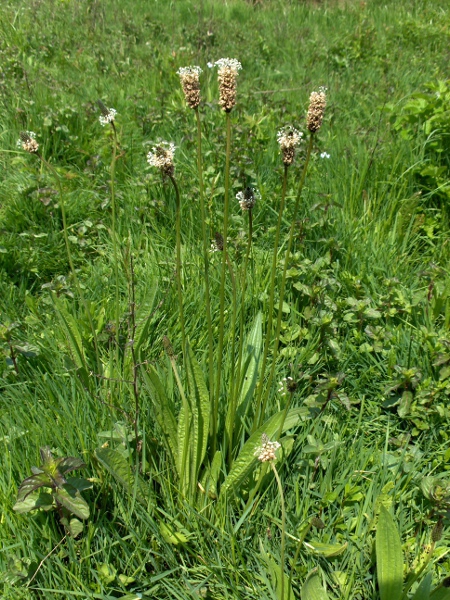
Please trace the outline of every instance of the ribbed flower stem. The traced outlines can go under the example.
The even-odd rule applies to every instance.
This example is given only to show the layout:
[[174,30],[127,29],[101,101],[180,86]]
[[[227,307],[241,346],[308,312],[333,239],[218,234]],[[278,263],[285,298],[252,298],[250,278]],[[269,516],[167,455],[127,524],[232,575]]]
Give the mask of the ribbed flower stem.
[[245,303],[247,285],[248,269],[248,264],[252,243],[253,224],[252,209],[248,210],[248,225],[249,229],[247,247],[244,261],[241,273],[241,292],[240,313],[239,336],[239,340],[236,377],[234,379],[234,384],[232,389],[231,404],[229,415],[229,425],[230,425],[228,445],[228,466],[231,468],[233,457],[232,453],[233,449],[233,434],[236,409],[240,388],[240,383],[242,367],[242,359],[244,339]]
[[281,530],[281,553],[280,559],[281,589],[281,594],[280,596],[283,600],[285,597],[284,593],[285,581],[285,576],[284,572],[285,562],[285,542],[286,520],[286,514],[285,507],[284,494],[282,484],[277,470],[274,461],[271,461],[270,464],[276,480],[278,486],[280,497],[281,509],[282,513]]
[[111,208],[112,221],[111,224],[111,232],[113,247],[114,268],[115,288],[115,331],[116,353],[116,359],[118,364],[120,345],[120,306],[119,273],[119,265],[117,243],[117,236],[116,225],[117,221],[116,214],[115,189],[115,170],[117,159],[117,132],[113,121],[111,123],[112,128],[114,135],[114,140],[112,152],[112,157],[110,169]]
[[308,146],[304,165],[300,180],[294,208],[291,219],[291,226],[288,244],[285,255],[281,284],[275,338],[275,343],[272,360],[272,364],[261,408],[260,417],[260,424],[261,424],[274,375],[276,367],[276,362],[279,344],[279,339],[283,309],[284,296],[286,283],[286,275],[296,226],[296,222],[301,195],[304,185],[307,171],[313,146],[314,138],[314,134],[311,132]]
[[204,195],[203,170],[202,159],[202,142],[201,123],[198,108],[195,111],[197,127],[197,162],[199,182],[202,231],[203,245],[204,273],[205,291],[206,314],[208,333],[208,352],[209,374],[209,392],[211,405],[211,409],[214,401],[214,366],[213,343],[213,338],[211,314],[209,271],[209,264],[208,241],[206,222],[206,213]]
[[261,402],[264,386],[264,380],[270,343],[272,339],[272,333],[274,305],[275,283],[278,260],[278,251],[282,219],[284,210],[288,176],[288,166],[284,164],[281,199],[279,209],[274,245],[271,271],[269,287],[269,295],[268,320],[265,338],[263,356],[259,383],[256,404],[256,412],[254,421],[253,432],[257,429],[263,417],[263,410],[261,406]]
[[88,319],[92,334],[96,358],[96,369],[99,374],[101,364],[99,354],[97,336],[89,307],[82,291],[72,258],[68,236],[67,220],[66,216],[64,196],[62,187],[59,175],[54,167],[43,156],[39,155],[42,164],[46,166],[53,174],[57,183],[59,194],[59,207],[60,205],[63,224],[63,233],[69,265],[78,295],[82,303]]
[[223,362],[224,321],[225,297],[225,280],[227,261],[227,248],[229,201],[229,181],[230,165],[231,143],[231,124],[230,113],[226,112],[226,157],[225,170],[224,193],[224,210],[223,233],[223,244],[222,265],[220,285],[219,331],[219,336],[217,354],[217,374],[215,390],[215,398],[212,417],[213,421],[212,432],[212,457],[215,453],[217,440],[218,412],[220,394],[221,374],[221,370],[220,366]]
[[185,327],[183,303],[182,282],[181,244],[181,201],[178,187],[173,175],[168,175],[174,187],[176,199],[176,273],[177,289],[179,309],[179,316],[181,329],[182,343],[182,352],[184,353],[186,349],[185,342],[186,342],[185,333]]

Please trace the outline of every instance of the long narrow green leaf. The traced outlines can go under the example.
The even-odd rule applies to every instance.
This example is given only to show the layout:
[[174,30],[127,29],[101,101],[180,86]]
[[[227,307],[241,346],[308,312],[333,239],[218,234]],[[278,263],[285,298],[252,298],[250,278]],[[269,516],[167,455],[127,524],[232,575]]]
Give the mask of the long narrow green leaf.
[[430,600],[450,600],[450,589],[449,587],[439,586],[433,590],[430,596]]
[[376,554],[378,585],[380,596],[380,600],[398,600],[402,597],[403,577],[403,561],[401,543],[396,524],[387,509],[381,504],[376,534]]
[[186,368],[189,386],[190,404],[192,412],[192,429],[190,441],[191,445],[191,451],[194,458],[192,465],[192,477],[191,482],[196,490],[199,471],[205,456],[207,447],[209,430],[210,412],[211,412],[210,401],[208,392],[201,368],[197,361],[189,344],[187,342],[186,363]]
[[309,574],[301,590],[301,600],[328,600],[328,596],[326,591],[322,585],[321,579],[315,570]]
[[[261,437],[264,432],[270,438],[276,434],[282,422],[284,415],[284,411],[281,411],[267,420],[247,441],[233,464],[232,468],[225,480],[221,490],[221,496],[230,492],[237,494],[241,485],[256,466],[257,460],[254,453],[261,443]],[[283,432],[288,430],[297,425],[301,417],[309,414],[308,409],[301,407],[290,410],[287,415],[283,427]]]
[[[117,450],[110,448],[100,448],[95,451],[96,456],[99,461],[107,470],[121,485],[128,495],[133,495],[136,484],[134,472],[133,473],[127,457]],[[143,491],[139,481],[138,482],[138,490],[136,497],[140,503],[144,503],[145,499]]]
[[178,449],[177,426],[173,403],[167,393],[155,368],[151,365],[148,372],[142,371],[144,383],[150,395],[155,412],[155,417],[165,436],[174,462],[176,462],[178,457]]
[[252,328],[245,342],[243,360],[245,368],[243,370],[240,391],[237,408],[239,414],[239,408],[244,409],[252,397],[258,380],[258,371],[262,350],[262,313],[259,311]]
[[56,314],[65,333],[68,349],[70,357],[77,369],[78,374],[86,387],[90,387],[90,383],[89,371],[85,356],[83,345],[82,336],[76,321],[73,317],[67,310],[64,302],[56,298],[52,293],[51,297],[55,308]]
[[411,600],[430,600],[431,587],[432,579],[432,574],[428,573],[424,578],[417,589]]
[[262,349],[262,315],[260,311],[256,318],[252,328],[247,337],[244,344],[242,360],[241,379],[239,383],[239,394],[236,407],[236,411],[234,415],[232,403],[230,403],[226,419],[226,424],[227,438],[231,440],[233,430],[234,432],[234,439],[239,439],[241,435],[241,426],[236,429],[235,423],[241,424],[242,419],[252,398],[258,379],[258,372]]
[[136,353],[139,358],[141,349],[145,344],[149,337],[149,331],[152,320],[154,309],[154,304],[156,296],[157,288],[156,280],[154,280],[154,285],[151,286],[151,290],[146,298],[145,306],[140,306],[140,313],[145,312],[147,314],[146,318],[138,322],[137,325],[135,335],[135,349]]

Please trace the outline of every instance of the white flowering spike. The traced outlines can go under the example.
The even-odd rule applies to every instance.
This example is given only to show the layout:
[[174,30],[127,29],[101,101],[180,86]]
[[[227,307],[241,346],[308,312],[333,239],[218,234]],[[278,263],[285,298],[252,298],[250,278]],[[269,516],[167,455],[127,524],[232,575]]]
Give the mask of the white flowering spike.
[[117,111],[113,108],[108,108],[106,113],[99,116],[99,121],[102,126],[105,126],[114,122]]
[[276,452],[282,445],[278,442],[271,442],[267,434],[263,433],[261,439],[261,446],[256,449],[254,455],[257,456],[258,460],[262,462],[268,462],[276,460]]
[[284,396],[288,394],[289,393],[291,394],[295,392],[298,386],[297,382],[291,377],[287,377],[282,379],[279,383],[278,393],[279,393]]
[[247,187],[243,192],[241,191],[236,194],[236,198],[239,202],[241,209],[245,211],[253,209],[255,205],[257,200],[261,199],[260,193],[256,189],[251,187]]
[[300,143],[304,134],[291,126],[289,125],[280,129],[277,134],[277,140],[280,146],[283,156],[283,162],[286,166],[290,166],[294,159],[295,153],[295,149]]
[[180,77],[181,82],[186,101],[189,107],[195,109],[200,105],[200,87],[199,76],[202,72],[202,69],[198,66],[181,67],[177,72]]
[[147,154],[147,161],[149,165],[158,168],[165,175],[172,176],[174,171],[174,154],[176,147],[172,142],[167,142],[163,141],[152,148],[152,151]]
[[236,103],[236,83],[238,72],[242,67],[241,63],[235,59],[223,58],[218,60],[215,64],[218,68],[219,92],[220,96],[219,100],[219,104],[225,112],[230,112]]
[[20,132],[20,137],[17,142],[17,147],[18,147],[29,153],[37,153],[39,145],[35,138],[36,134],[31,131]]

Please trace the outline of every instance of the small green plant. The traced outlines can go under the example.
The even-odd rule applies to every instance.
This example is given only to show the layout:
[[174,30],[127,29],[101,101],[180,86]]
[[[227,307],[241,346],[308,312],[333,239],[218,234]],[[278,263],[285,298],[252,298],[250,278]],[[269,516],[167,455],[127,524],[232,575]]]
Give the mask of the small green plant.
[[79,520],[86,520],[90,513],[89,507],[85,499],[81,496],[81,492],[92,487],[91,483],[83,478],[70,477],[66,478],[66,474],[71,471],[80,469],[86,466],[81,459],[73,457],[54,457],[49,447],[44,445],[40,450],[42,466],[31,468],[33,475],[25,479],[21,484],[18,490],[17,500],[13,508],[17,513],[24,513],[39,509],[46,511],[56,509],[65,532],[75,538],[83,531],[83,523]]

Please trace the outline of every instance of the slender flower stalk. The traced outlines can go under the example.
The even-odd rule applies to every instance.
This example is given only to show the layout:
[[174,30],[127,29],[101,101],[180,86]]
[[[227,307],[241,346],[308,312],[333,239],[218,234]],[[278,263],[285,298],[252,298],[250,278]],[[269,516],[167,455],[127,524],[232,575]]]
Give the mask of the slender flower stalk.
[[164,176],[169,178],[175,190],[176,202],[176,274],[178,299],[180,315],[179,313],[182,339],[182,351],[185,352],[185,326],[183,304],[182,281],[181,244],[181,200],[179,190],[174,175],[174,160],[175,144],[166,142],[161,142],[153,147],[152,151],[148,153],[147,160],[150,165],[159,169]]
[[284,296],[286,284],[286,275],[293,242],[300,199],[305,181],[313,146],[314,135],[311,132],[304,165],[301,176],[293,212],[291,219],[291,226],[289,236],[288,244],[285,255],[281,282],[279,296],[278,312],[274,339],[275,343],[273,351],[272,363],[264,397],[261,403],[261,408],[258,421],[261,423],[265,410],[276,367],[276,362],[279,344],[279,339],[283,309]]
[[[229,213],[229,186],[230,166],[231,144],[231,122],[229,110],[226,113],[226,154],[224,190],[224,210],[223,233],[223,245],[222,264],[220,284],[219,319],[219,325],[217,357],[217,361],[222,361],[224,335],[225,305],[225,276],[228,259],[227,244]],[[217,368],[217,374],[215,388],[215,397],[213,409],[212,442],[212,457],[215,454],[217,439],[218,414],[220,393],[221,375],[221,368]],[[234,356],[231,360],[234,361]]]
[[[252,242],[253,230],[253,209],[257,201],[261,196],[259,192],[255,188],[247,187],[245,191],[236,193],[236,199],[238,200],[242,210],[248,214],[248,236],[247,247],[240,275],[241,293],[239,331],[239,339],[236,376],[232,386],[231,401],[227,417],[228,435],[228,463],[230,468],[233,460],[233,434],[236,410],[238,399],[240,386],[242,366],[242,358],[244,342],[245,306],[248,272],[248,265]],[[237,336],[233,336],[234,341]]]
[[278,441],[272,442],[266,434],[262,434],[261,447],[256,449],[255,454],[262,463],[269,463],[276,479],[280,497],[282,515],[281,530],[281,550],[280,554],[281,588],[281,592],[280,597],[284,599],[284,591],[285,583],[284,579],[285,553],[286,512],[283,488],[279,474],[275,465],[276,457],[276,451],[282,446]]
[[177,72],[180,77],[181,84],[187,105],[195,111],[197,130],[197,165],[199,182],[201,219],[203,250],[204,272],[205,294],[206,316],[208,332],[208,351],[209,373],[209,389],[211,409],[214,401],[214,373],[213,350],[213,338],[211,312],[209,272],[208,239],[206,229],[206,215],[204,193],[203,171],[202,158],[202,139],[200,115],[198,108],[200,101],[200,84],[199,77],[202,72],[201,68],[197,66],[181,67]]
[[205,295],[206,313],[208,332],[208,351],[209,373],[209,390],[211,409],[214,402],[214,368],[213,345],[213,337],[211,313],[210,288],[209,275],[209,264],[208,239],[206,225],[206,214],[204,194],[203,169],[202,160],[202,142],[201,123],[198,108],[195,109],[197,128],[197,162],[199,181],[201,218],[202,230],[204,267],[205,283]]
[[120,347],[120,296],[119,273],[119,263],[117,241],[117,223],[116,210],[115,187],[115,172],[117,160],[117,148],[118,144],[117,135],[117,131],[115,125],[115,119],[117,112],[114,108],[107,108],[101,100],[96,100],[102,114],[99,117],[99,121],[102,126],[110,125],[113,132],[113,139],[112,155],[110,167],[111,212],[111,234],[113,247],[114,265],[115,291],[115,331],[116,359],[118,363]]
[[18,147],[31,154],[35,154],[41,162],[53,175],[57,183],[59,194],[59,204],[61,211],[63,226],[63,235],[70,269],[77,291],[79,297],[82,303],[90,325],[97,363],[96,368],[99,371],[101,363],[98,348],[97,335],[88,304],[84,296],[73,261],[68,235],[68,231],[63,190],[59,174],[53,165],[45,159],[43,155],[39,153],[39,145],[35,138],[36,134],[30,131],[20,132],[20,137],[17,143]]
[[263,412],[262,399],[264,379],[267,366],[269,348],[272,337],[275,289],[275,282],[277,270],[279,242],[286,195],[288,175],[288,171],[294,159],[295,153],[295,148],[299,145],[303,134],[291,126],[286,126],[278,131],[277,138],[282,154],[284,167],[281,198],[275,236],[269,287],[269,296],[268,317],[267,332],[265,338],[260,380],[257,393],[256,406],[256,412],[254,422],[254,430],[256,430],[263,417]]
[[275,343],[272,360],[272,364],[263,400],[260,403],[261,395],[258,395],[258,410],[259,409],[258,419],[255,419],[256,425],[260,424],[265,411],[268,398],[276,367],[276,362],[279,344],[279,335],[280,335],[284,296],[286,284],[286,275],[291,252],[300,200],[304,185],[314,142],[314,137],[322,125],[326,102],[325,88],[319,88],[319,92],[312,92],[307,115],[307,125],[310,135],[304,164],[300,179],[294,207],[291,219],[291,225],[287,249],[285,254],[279,299],[278,312],[275,335]]

